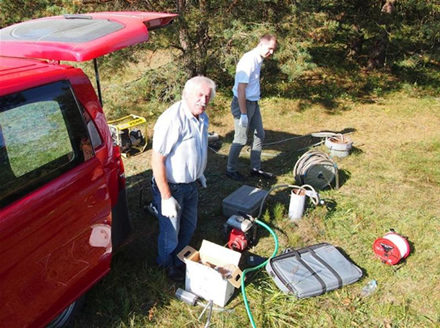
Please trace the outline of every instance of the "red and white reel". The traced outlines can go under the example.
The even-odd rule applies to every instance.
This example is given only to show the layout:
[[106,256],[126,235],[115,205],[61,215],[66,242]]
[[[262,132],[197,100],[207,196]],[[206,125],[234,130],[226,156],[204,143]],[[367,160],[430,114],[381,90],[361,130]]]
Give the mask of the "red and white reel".
[[398,263],[409,255],[410,251],[410,246],[406,238],[398,234],[393,231],[390,231],[384,235],[384,237],[376,239],[373,244],[373,250],[376,255],[381,261],[390,265],[394,265]]

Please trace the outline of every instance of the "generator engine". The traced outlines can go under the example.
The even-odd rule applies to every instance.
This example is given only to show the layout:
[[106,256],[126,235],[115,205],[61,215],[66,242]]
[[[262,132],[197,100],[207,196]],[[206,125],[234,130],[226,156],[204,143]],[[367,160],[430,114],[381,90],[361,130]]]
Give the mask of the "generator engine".
[[147,144],[147,140],[140,127],[140,125],[145,125],[146,119],[142,117],[132,114],[110,122],[109,121],[109,126],[114,143],[120,147],[121,153],[124,157],[128,157],[142,152],[146,149]]
[[[143,142],[143,136],[141,131],[137,129],[133,129],[132,131],[127,130],[129,129],[124,129],[119,132],[120,134],[120,143],[121,152],[125,152],[133,147],[138,146]],[[113,137],[114,143],[118,139],[114,136]]]
[[246,218],[242,216],[237,215],[233,215],[224,223],[224,231],[225,237],[228,241],[227,244],[230,249],[237,251],[244,251],[247,247],[255,245],[256,239],[256,226],[252,217]]

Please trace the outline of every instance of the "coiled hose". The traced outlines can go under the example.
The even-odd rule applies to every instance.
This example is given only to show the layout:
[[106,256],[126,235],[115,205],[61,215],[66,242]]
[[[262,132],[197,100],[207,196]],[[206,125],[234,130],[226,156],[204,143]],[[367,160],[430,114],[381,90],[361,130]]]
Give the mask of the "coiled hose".
[[[259,212],[257,217],[254,222],[260,225],[269,231],[273,238],[275,246],[272,254],[267,260],[255,267],[248,268],[243,271],[241,278],[241,290],[243,295],[243,299],[248,316],[249,319],[253,328],[257,328],[251,312],[250,309],[245,289],[245,275],[249,272],[257,270],[267,265],[271,258],[272,258],[277,254],[279,245],[278,243],[278,239],[274,231],[267,225],[263,222],[258,219],[261,215],[267,196],[274,190],[280,188],[296,188],[305,189],[306,185],[301,187],[294,185],[284,184],[286,185],[277,185],[271,188],[261,201]],[[310,188],[313,190],[313,187]]]
[[296,163],[293,170],[293,174],[297,182],[303,185],[307,184],[311,185],[317,189],[322,189],[331,184],[332,180],[336,178],[336,189],[339,189],[339,184],[338,169],[337,165],[334,161],[328,154],[321,151],[310,150],[301,156]]

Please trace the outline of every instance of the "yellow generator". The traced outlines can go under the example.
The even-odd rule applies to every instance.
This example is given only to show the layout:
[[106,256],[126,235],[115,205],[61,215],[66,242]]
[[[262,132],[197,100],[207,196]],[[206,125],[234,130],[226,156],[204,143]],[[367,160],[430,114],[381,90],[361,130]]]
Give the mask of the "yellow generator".
[[146,118],[132,114],[115,120],[113,120],[108,122],[114,143],[120,147],[121,153],[124,157],[129,157],[144,152],[147,146],[148,142],[145,131],[146,129]]

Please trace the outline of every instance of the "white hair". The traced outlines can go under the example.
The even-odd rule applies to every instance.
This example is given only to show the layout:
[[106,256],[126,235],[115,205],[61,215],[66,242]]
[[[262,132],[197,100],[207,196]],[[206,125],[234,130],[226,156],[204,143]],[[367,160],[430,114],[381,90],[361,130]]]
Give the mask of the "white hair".
[[216,85],[214,81],[204,76],[197,76],[188,80],[185,84],[183,91],[183,95],[184,97],[185,93],[198,87],[204,85],[206,85],[210,87],[210,100],[214,99],[216,92]]

